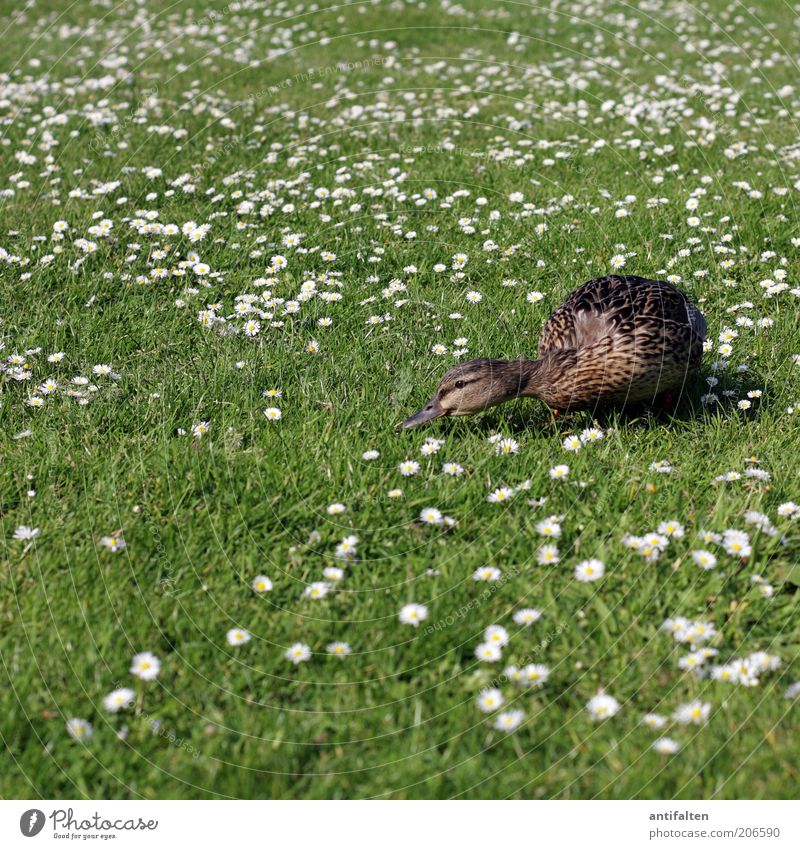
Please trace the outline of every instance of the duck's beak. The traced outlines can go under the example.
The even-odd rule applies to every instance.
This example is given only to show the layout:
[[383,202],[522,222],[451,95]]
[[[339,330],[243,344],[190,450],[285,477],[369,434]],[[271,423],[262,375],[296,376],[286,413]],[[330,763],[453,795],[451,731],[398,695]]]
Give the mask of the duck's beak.
[[426,405],[418,412],[413,415],[402,423],[402,427],[408,429],[413,428],[441,417],[446,414],[440,405],[437,397],[435,394]]

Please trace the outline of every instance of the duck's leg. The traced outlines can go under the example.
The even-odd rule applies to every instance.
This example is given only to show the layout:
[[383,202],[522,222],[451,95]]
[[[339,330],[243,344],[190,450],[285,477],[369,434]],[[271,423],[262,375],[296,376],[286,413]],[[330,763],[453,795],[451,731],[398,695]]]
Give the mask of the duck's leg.
[[671,415],[675,412],[676,400],[672,390],[666,390],[655,397],[655,403],[658,409],[665,415]]

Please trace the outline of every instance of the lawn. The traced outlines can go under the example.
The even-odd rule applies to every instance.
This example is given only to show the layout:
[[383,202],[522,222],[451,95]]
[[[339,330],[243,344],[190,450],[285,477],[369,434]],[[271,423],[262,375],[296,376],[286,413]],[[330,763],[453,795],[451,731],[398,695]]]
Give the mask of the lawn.
[[[0,796],[58,798],[786,798],[797,794],[800,510],[800,165],[797,13],[774,2],[655,3],[369,2],[40,2],[27,7],[0,0],[0,658]],[[407,432],[396,427],[429,398],[445,368],[474,357],[533,358],[543,321],[579,283],[615,271],[677,282],[701,307],[710,326],[703,364],[671,416],[646,409],[553,416],[543,403],[528,399]],[[578,580],[575,568],[595,558],[605,567],[599,580]]]

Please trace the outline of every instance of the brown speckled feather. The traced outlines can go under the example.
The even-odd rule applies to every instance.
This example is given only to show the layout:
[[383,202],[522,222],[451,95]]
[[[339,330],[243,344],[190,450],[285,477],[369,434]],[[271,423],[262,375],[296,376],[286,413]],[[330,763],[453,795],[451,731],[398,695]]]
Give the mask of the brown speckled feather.
[[538,397],[558,409],[581,409],[605,403],[622,403],[652,400],[660,393],[681,388],[688,375],[700,364],[706,328],[704,317],[681,291],[670,283],[631,276],[610,276],[592,280],[577,289],[544,325],[540,343],[541,370],[536,383]]

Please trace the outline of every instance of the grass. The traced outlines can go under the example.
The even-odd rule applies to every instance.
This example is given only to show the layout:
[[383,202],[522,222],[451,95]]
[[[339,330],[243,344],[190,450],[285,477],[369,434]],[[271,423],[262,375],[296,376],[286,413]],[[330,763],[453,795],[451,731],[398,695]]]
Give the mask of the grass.
[[[776,508],[798,497],[798,419],[787,412],[799,399],[797,298],[788,290],[766,299],[761,282],[783,269],[794,287],[798,270],[794,141],[796,33],[785,10],[763,0],[754,14],[713,2],[707,15],[684,5],[651,12],[621,4],[571,4],[569,12],[467,0],[461,5],[357,3],[318,11],[257,2],[241,12],[219,3],[190,15],[190,4],[148,4],[149,28],[125,5],[39,3],[22,18],[13,4],[0,3],[2,125],[0,247],[30,263],[0,262],[3,356],[31,349],[32,381],[3,380],[0,413],[0,647],[2,651],[0,796],[8,797],[244,797],[781,798],[795,795],[797,715],[783,691],[798,677],[797,530]],[[711,341],[740,315],[774,320],[771,328],[741,327],[725,370],[713,371],[714,350],[669,420],[644,412],[599,414],[604,439],[569,455],[560,442],[595,421],[589,412],[554,420],[542,404],[528,400],[409,433],[394,428],[429,396],[462,335],[472,356],[532,356],[542,321],[578,283],[605,272],[613,255],[627,255],[625,273],[678,276],[708,317]],[[290,301],[313,272],[319,290],[341,291],[338,304],[314,298],[254,338],[205,330],[195,316],[209,302],[229,316],[236,295],[253,292],[274,253],[288,257],[274,293]],[[766,649],[782,662],[750,689],[679,670],[686,649],[659,628],[676,614],[715,623],[717,663]],[[502,680],[501,691],[527,718],[512,735],[495,730],[474,699],[506,666],[534,659],[552,669],[545,687],[523,691]],[[359,536],[358,553],[337,589],[318,602],[303,596],[347,534]],[[654,564],[623,546],[624,534],[642,534],[673,518],[686,527]],[[665,714],[696,697],[712,705],[708,723],[652,731],[640,725],[643,713]],[[158,264],[173,269],[194,249],[214,273],[211,289],[185,293],[199,275],[136,282]],[[65,386],[80,373],[101,387],[85,406],[57,391],[37,410],[24,403],[46,376]],[[153,209],[162,223],[210,222],[205,240],[134,232],[129,221]],[[696,531],[748,528],[753,552],[742,560],[695,539]],[[563,515],[558,565],[537,565],[537,523],[551,514]],[[501,664],[479,663],[472,652],[492,622],[512,631]],[[584,705],[602,687],[623,705],[616,717],[593,723]],[[153,651],[163,662],[157,681],[139,682],[127,670],[138,651]],[[116,73],[96,63],[125,55],[131,76],[98,88],[79,83]],[[597,583],[577,583],[573,566],[589,556],[604,560],[607,575]],[[109,715],[101,699],[123,685],[137,692],[131,710]],[[398,623],[399,608],[411,601],[427,604],[430,618],[416,630]],[[431,505],[456,518],[457,528],[425,527],[416,518]],[[486,439],[498,431],[520,441],[518,455],[498,458]],[[69,738],[64,725],[71,716],[91,721],[95,735],[84,745]],[[62,252],[43,266],[55,220],[68,221]],[[716,405],[699,401],[714,374],[733,395]],[[774,537],[744,523],[746,511],[763,511],[780,530]],[[282,655],[297,640],[312,647],[312,662],[291,666]],[[486,502],[489,491],[530,480],[505,506]],[[511,621],[519,607],[537,607],[543,617],[527,631]],[[691,550],[710,547],[719,565],[706,573],[692,563]],[[719,483],[716,476],[756,466],[772,476]],[[475,583],[471,573],[487,563],[503,570],[495,585]],[[89,235],[97,211],[115,223],[109,239]],[[669,758],[650,748],[665,733],[683,747]],[[245,646],[228,647],[224,634],[238,626],[254,635]],[[275,589],[257,596],[249,584],[257,574],[269,574]],[[403,479],[396,469],[408,457],[421,462],[419,475]],[[351,644],[345,660],[324,655],[332,639]],[[303,233],[304,254],[280,244],[285,233]],[[117,531],[127,546],[115,555],[100,540]],[[437,455],[419,454],[426,435],[444,440]],[[463,279],[453,279],[452,255],[468,253]],[[11,538],[20,524],[41,529],[31,542]],[[519,190],[535,208],[527,218],[509,195]],[[313,191],[351,188],[342,205]],[[388,301],[381,293],[394,277],[408,288]],[[99,246],[76,267],[81,236]],[[764,393],[746,412],[735,404],[754,388]],[[632,124],[621,113],[637,102],[649,108]],[[440,473],[444,460],[466,468],[458,479]],[[697,188],[706,188],[696,213],[684,207]],[[571,466],[566,482],[548,476],[559,462]],[[283,418],[269,424],[261,411],[274,403]],[[752,575],[762,575],[775,592],[764,598]],[[735,40],[718,30],[739,14]],[[413,197],[428,187],[439,195],[422,206]],[[250,196],[255,212],[238,216],[235,206]],[[672,475],[650,470],[662,459],[673,463]],[[121,185],[104,196],[92,190],[117,179]],[[203,420],[210,432],[196,440],[189,431]],[[119,377],[90,375],[103,362]],[[513,252],[485,252],[487,238]],[[194,191],[170,184],[186,173]],[[340,272],[338,289],[319,275]]]

